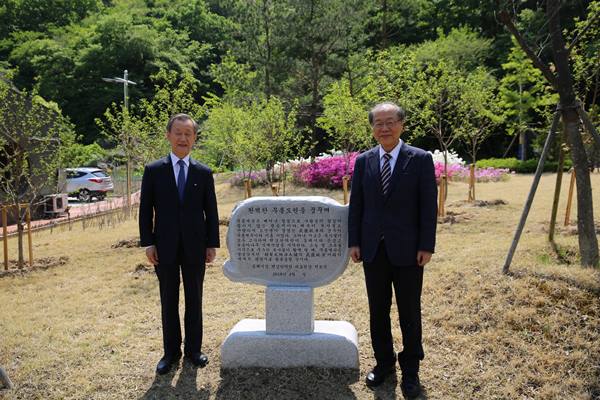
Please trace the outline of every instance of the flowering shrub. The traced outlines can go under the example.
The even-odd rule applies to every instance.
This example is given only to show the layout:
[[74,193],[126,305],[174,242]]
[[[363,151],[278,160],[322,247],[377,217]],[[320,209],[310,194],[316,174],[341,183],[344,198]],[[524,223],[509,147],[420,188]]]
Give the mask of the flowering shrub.
[[229,179],[230,186],[244,186],[244,179],[248,178],[252,180],[252,186],[262,186],[268,184],[267,174],[265,170],[260,170],[262,171],[251,172],[248,177],[248,173],[240,172],[237,173]]
[[[509,169],[495,168],[490,167],[488,168],[475,168],[475,178],[476,182],[494,182],[507,179],[511,173]],[[469,167],[462,167],[458,172],[457,170],[454,176],[453,175],[453,180],[458,181],[468,181],[470,174]]]
[[[457,155],[454,151],[448,149],[447,156],[448,165],[465,165],[465,164],[464,160]],[[432,153],[431,152],[434,163],[444,163],[444,159],[443,152],[437,149]]]
[[322,155],[316,158],[314,162],[310,163],[302,162],[292,168],[293,174],[293,178],[295,182],[310,187],[337,188],[342,188],[342,179],[344,175],[352,176],[355,160],[358,153],[348,153],[348,159],[343,155]]

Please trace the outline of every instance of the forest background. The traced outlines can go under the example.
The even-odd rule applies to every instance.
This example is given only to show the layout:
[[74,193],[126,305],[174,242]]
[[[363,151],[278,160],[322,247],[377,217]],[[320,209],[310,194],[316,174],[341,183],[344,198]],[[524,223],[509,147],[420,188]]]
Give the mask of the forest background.
[[[195,155],[216,170],[272,168],[275,162],[314,155],[333,149],[349,152],[366,149],[372,145],[366,114],[371,106],[381,100],[399,101],[408,111],[406,141],[428,149],[454,150],[466,159],[516,156],[521,142],[520,158],[539,154],[557,98],[546,82],[498,21],[494,2],[482,0],[349,0],[343,1],[253,0],[121,0],[3,0],[0,4],[0,74],[24,93],[31,93],[50,102],[62,117],[62,166],[79,166],[130,159],[136,168],[169,152],[163,137],[167,118],[175,112],[189,112],[202,123]],[[598,17],[599,1],[564,1],[559,12],[567,40],[578,39],[570,52],[577,93],[594,121],[598,120],[598,95],[600,91],[600,27],[592,21]],[[513,3],[519,27],[544,60],[550,60],[547,25],[542,3],[529,1]],[[120,76],[125,69],[136,86],[129,85],[129,110],[123,106],[123,87],[102,81],[102,77]]]

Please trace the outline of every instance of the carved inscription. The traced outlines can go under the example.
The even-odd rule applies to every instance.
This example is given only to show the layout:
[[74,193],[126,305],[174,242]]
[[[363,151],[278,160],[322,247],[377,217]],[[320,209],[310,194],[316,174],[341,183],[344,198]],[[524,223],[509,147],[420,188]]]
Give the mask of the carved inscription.
[[318,260],[327,257],[342,257],[342,223],[341,218],[332,217],[329,207],[302,207],[247,207],[247,216],[237,220],[235,228],[238,247],[237,256],[238,260],[251,263],[251,269],[271,270],[272,276],[295,276],[299,274],[306,277],[306,271],[314,269],[326,269],[327,265]]
[[289,284],[319,286],[326,283],[342,272],[348,259],[347,238],[347,208],[325,198],[280,198],[276,200],[255,199],[240,204],[235,210],[229,226],[228,243],[231,258],[225,267],[225,272],[231,279],[271,284]]

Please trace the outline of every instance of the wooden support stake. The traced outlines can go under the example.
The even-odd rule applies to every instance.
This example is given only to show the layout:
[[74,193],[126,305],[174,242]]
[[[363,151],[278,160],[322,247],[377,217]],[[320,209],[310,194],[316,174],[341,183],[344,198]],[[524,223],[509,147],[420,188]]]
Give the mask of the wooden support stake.
[[545,144],[540,157],[532,185],[522,213],[521,217],[503,267],[503,273],[508,274],[511,262],[527,219],[528,214],[534,199],[535,194],[543,171],[544,164],[548,154],[560,120],[560,111],[557,106],[557,110],[554,112],[553,119]]
[[576,169],[572,168],[570,181],[569,190],[567,201],[567,205],[566,209],[565,214],[564,226],[568,226],[570,223],[570,216],[571,212],[574,189],[576,181],[576,177],[575,170]]
[[26,216],[27,230],[28,242],[29,258],[29,262],[30,268],[33,268],[33,257],[32,242],[31,221],[31,213],[30,206],[26,204]]
[[558,208],[562,183],[563,170],[564,162],[564,151],[561,144],[560,148],[556,181],[555,188],[551,217],[548,237],[548,241],[552,243],[554,242],[554,237]]
[[442,174],[440,178],[439,200],[438,209],[438,216],[443,217],[447,216],[446,215],[445,209],[446,187],[447,183],[446,176],[445,174]]
[[474,202],[475,200],[475,164],[470,164],[469,185],[468,201],[470,202]]
[[344,205],[348,204],[349,193],[348,192],[348,186],[349,176],[345,175],[344,175],[342,179],[343,186],[344,204]]
[[2,209],[2,218],[3,234],[3,238],[4,262],[5,270],[8,270],[9,266],[8,261],[8,245],[7,224],[7,210],[5,206],[3,206]]
[[245,180],[244,178],[245,190],[245,197],[246,199],[252,197],[251,188],[251,180],[247,178]]

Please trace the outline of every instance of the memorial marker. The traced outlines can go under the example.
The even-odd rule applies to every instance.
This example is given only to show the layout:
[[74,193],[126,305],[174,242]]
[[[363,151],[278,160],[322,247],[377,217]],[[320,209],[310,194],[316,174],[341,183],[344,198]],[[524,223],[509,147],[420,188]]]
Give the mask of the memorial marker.
[[239,322],[231,331],[223,344],[221,360],[223,368],[246,367],[286,367],[309,366],[348,368],[358,368],[358,341],[356,329],[346,321],[314,321],[313,288],[329,284],[343,273],[349,260],[347,237],[348,208],[329,198],[313,196],[298,197],[257,197],[245,200],[237,205],[232,214],[227,235],[227,244],[230,256],[224,266],[224,274],[233,281],[266,285],[266,320],[247,319]]

